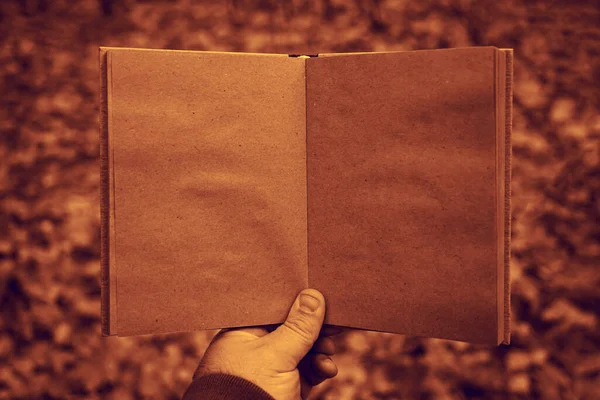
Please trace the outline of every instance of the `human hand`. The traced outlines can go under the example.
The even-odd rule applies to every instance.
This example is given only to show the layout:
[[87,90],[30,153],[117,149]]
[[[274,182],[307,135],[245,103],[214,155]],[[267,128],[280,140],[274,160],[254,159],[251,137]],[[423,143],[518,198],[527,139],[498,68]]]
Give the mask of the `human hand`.
[[[193,378],[213,373],[223,373],[238,376],[253,382],[278,400],[297,399],[306,399],[311,389],[325,380],[337,375],[337,365],[327,356],[335,354],[335,344],[329,336],[342,332],[340,328],[326,326],[321,330],[325,314],[325,300],[322,294],[314,289],[306,289],[301,292],[294,303],[285,322],[279,325],[221,330],[213,339],[206,351]],[[310,295],[305,300],[304,295]],[[311,306],[315,311],[310,311]]]

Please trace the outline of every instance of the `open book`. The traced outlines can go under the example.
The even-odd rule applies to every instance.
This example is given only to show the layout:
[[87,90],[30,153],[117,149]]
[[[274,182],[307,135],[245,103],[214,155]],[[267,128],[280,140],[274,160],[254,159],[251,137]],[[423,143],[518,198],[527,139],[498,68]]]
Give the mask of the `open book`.
[[104,335],[134,335],[282,323],[300,290],[310,287],[322,291],[328,304],[324,323],[354,328],[489,344],[509,343],[510,178],[512,81],[512,50],[483,47],[397,52],[322,54],[316,56],[138,49],[101,47],[100,52],[101,80],[101,212],[102,314]]

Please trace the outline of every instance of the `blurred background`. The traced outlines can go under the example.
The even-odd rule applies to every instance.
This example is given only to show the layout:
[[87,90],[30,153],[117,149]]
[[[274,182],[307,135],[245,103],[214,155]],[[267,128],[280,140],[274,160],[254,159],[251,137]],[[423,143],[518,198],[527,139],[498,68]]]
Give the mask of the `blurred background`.
[[122,338],[100,337],[99,145],[98,54],[99,45],[175,49],[286,53],[406,50],[485,45],[515,48],[512,208],[512,344],[495,348],[449,341],[361,331],[348,332],[338,338],[338,376],[317,387],[311,399],[600,399],[600,289],[600,8],[598,1],[490,1],[456,0],[422,1],[392,0],[240,0],[232,1],[37,0],[3,1],[0,7],[0,398],[25,399],[177,399],[183,394],[206,347],[217,331]]

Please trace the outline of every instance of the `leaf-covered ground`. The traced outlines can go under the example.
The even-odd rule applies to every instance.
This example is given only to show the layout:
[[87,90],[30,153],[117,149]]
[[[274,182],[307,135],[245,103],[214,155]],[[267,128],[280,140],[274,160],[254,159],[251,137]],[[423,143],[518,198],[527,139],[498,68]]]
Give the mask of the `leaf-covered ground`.
[[313,398],[331,399],[448,399],[485,398],[600,399],[600,269],[600,14],[598,2],[553,2],[448,0],[438,1],[381,0],[355,1],[331,0],[146,1],[120,0],[36,0],[4,1],[0,8],[0,398],[176,399],[185,391],[197,363],[216,331],[130,338],[101,338],[99,316],[99,232],[98,45],[180,49],[287,53],[403,50],[481,45],[515,48],[512,208],[512,345],[495,348],[438,340],[360,331],[349,332],[339,338],[338,376],[316,388]]

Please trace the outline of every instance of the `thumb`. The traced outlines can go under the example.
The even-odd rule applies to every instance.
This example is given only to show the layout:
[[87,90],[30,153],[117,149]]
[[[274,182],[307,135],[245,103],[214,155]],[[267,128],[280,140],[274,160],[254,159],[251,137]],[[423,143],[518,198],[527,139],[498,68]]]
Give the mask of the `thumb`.
[[314,289],[306,289],[301,292],[292,306],[285,322],[266,337],[278,354],[290,357],[285,361],[290,363],[290,368],[295,368],[305,355],[309,352],[319,335],[324,320],[325,312],[325,300],[322,294],[318,291]]

